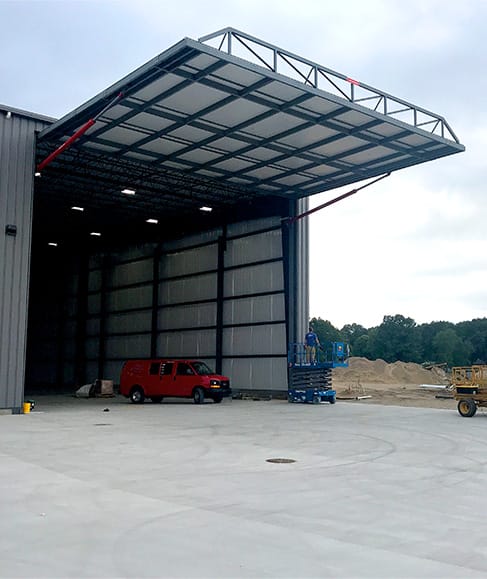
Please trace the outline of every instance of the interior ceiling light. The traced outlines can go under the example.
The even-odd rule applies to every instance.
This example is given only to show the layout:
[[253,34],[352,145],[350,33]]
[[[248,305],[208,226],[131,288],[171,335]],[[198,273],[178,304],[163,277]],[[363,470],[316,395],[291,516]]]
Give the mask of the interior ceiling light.
[[93,236],[100,237],[101,235],[101,233],[99,232],[91,232],[90,235]]
[[37,171],[36,173],[35,171],[35,177],[41,177],[41,173]]
[[77,206],[72,206],[71,209],[77,211],[83,212],[85,208]]
[[54,242],[48,242],[49,247],[50,246],[57,247],[58,245],[58,243]]
[[200,209],[201,211],[210,212],[213,210],[211,207],[205,206],[204,206],[200,207]]
[[136,191],[134,189],[126,188],[121,190],[122,193],[128,195],[135,195]]
[[147,223],[156,224],[158,223],[158,219],[156,219],[150,218],[146,220]]

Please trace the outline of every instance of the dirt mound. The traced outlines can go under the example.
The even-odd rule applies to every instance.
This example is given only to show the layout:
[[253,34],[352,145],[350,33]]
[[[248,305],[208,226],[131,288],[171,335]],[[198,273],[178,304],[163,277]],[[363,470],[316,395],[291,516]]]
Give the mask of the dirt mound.
[[337,368],[333,370],[333,381],[340,382],[371,383],[380,384],[443,384],[447,383],[448,379],[444,371],[439,368],[427,369],[418,364],[401,362],[400,361],[390,364],[381,359],[375,360],[370,360],[360,357],[350,357],[348,368]]

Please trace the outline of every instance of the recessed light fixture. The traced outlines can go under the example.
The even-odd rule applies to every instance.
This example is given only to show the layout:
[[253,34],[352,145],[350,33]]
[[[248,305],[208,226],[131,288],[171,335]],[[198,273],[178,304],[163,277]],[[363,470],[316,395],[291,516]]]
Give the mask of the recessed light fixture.
[[204,206],[200,207],[200,209],[201,211],[210,212],[213,210],[211,207],[205,206]]
[[35,173],[35,177],[41,177],[41,173],[38,171],[36,172]]
[[101,233],[99,232],[91,232],[90,235],[93,236],[100,237],[101,235]]
[[72,206],[71,209],[77,211],[83,212],[85,208],[77,206]]
[[156,219],[150,218],[146,220],[147,223],[156,224],[158,224],[158,220]]
[[121,190],[122,193],[128,195],[135,195],[136,191],[134,189],[126,188]]
[[55,242],[48,242],[49,247],[50,246],[56,247],[59,245]]

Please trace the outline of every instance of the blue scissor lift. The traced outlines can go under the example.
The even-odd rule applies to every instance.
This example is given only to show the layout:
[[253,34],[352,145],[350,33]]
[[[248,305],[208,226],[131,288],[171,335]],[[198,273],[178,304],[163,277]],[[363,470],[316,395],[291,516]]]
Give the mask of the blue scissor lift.
[[317,348],[315,359],[311,360],[303,342],[290,344],[288,352],[288,402],[315,403],[328,402],[333,405],[336,400],[336,392],[332,387],[332,369],[338,367],[348,367],[348,361],[349,349],[347,344],[343,342],[331,342]]

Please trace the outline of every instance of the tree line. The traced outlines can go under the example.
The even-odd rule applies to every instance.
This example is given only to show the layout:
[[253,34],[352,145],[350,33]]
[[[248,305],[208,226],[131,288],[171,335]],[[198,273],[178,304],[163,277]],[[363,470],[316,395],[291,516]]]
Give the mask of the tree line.
[[347,342],[350,347],[351,355],[363,357],[373,360],[382,359],[390,363],[397,361],[412,362],[423,364],[446,364],[450,366],[457,366],[487,363],[487,317],[457,323],[438,321],[418,325],[414,319],[397,314],[384,316],[381,325],[367,329],[358,323],[347,324],[340,329],[335,328],[329,321],[318,318],[311,318],[311,325],[318,336],[321,343],[339,341]]

